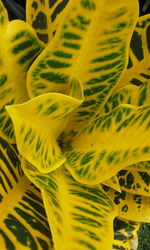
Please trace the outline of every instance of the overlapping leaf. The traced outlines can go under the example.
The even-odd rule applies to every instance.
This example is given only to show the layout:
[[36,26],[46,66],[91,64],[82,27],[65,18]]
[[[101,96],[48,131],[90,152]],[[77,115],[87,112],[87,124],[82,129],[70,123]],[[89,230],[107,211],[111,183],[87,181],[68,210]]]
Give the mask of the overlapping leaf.
[[148,79],[150,79],[150,14],[142,16],[138,19],[138,20],[135,31],[134,31],[131,42],[130,46],[129,57],[129,62],[127,71],[126,71],[121,79],[120,84],[121,86],[127,84],[132,83],[136,85],[140,85]]
[[113,237],[112,224],[114,218],[117,212],[113,202],[108,197],[102,189],[97,186],[93,187],[86,185],[86,186],[78,183],[72,178],[70,174],[63,166],[48,174],[42,174],[28,162],[23,159],[22,164],[23,169],[30,180],[36,184],[42,190],[43,198],[45,206],[52,230],[56,250],[77,249],[87,250],[88,249],[109,249],[111,250]]
[[27,21],[34,29],[39,39],[46,43],[48,43],[52,38],[56,30],[58,25],[62,20],[62,18],[63,12],[65,8],[69,1],[70,0],[43,0],[45,1],[37,0],[27,0],[26,11],[26,17]]
[[[69,127],[69,131],[73,125],[73,127],[82,126],[81,123],[90,118],[104,103],[116,85],[123,71],[126,67],[127,61],[127,54],[130,40],[137,18],[137,1],[125,1],[117,0],[115,4],[112,0],[104,0],[100,1],[94,0],[83,1],[77,0],[71,0],[66,9],[66,15],[61,24],[57,33],[52,42],[51,42],[32,66],[28,75],[28,86],[29,96],[32,98],[38,95],[49,92],[55,92],[68,93],[68,83],[74,75],[80,79],[83,85],[85,100],[82,105],[77,111]],[[110,8],[102,8],[107,4]]]
[[7,142],[0,138],[0,180],[1,184],[0,189],[0,241],[1,249],[10,250],[22,250],[26,249],[43,250],[41,249],[48,250],[52,249],[51,235],[40,193],[38,189],[24,176],[20,166],[20,161],[16,152]]
[[119,192],[121,191],[118,179],[116,175],[107,180],[102,183],[103,184],[114,189]]
[[136,239],[137,237],[137,232],[139,228],[140,224],[140,223],[127,220],[119,219],[121,218],[116,218],[114,221],[114,235],[113,248],[111,249],[124,250],[131,250],[130,241],[132,239]]
[[34,60],[44,47],[42,43],[39,41],[31,27],[27,24],[21,21],[16,20],[8,23],[8,17],[5,9],[0,0],[0,134],[3,138],[8,140],[12,143],[14,143],[14,139],[13,126],[10,118],[5,110],[5,105],[9,104],[20,103],[24,101],[28,100],[28,96],[26,88],[26,77],[27,71],[29,67]]
[[[70,114],[77,106],[81,104],[82,100],[81,99],[77,99],[71,96],[67,96],[62,94],[52,93],[48,93],[35,98],[23,104],[7,106],[7,110],[9,114],[13,121],[17,143],[18,148],[20,152],[24,157],[41,171],[41,172],[46,173],[53,170],[62,165],[65,160],[65,158],[58,144],[58,142],[61,146],[61,141],[57,141],[65,126],[68,120]],[[81,89],[77,82],[78,96],[82,98],[82,94]],[[72,83],[73,93],[76,92],[76,81],[74,86]],[[81,91],[81,96],[78,95]]]
[[64,153],[67,159],[66,166],[76,180],[83,183],[97,184],[102,182],[113,176],[120,170],[132,164],[134,164],[140,161],[144,161],[149,160],[150,154],[150,143],[149,139],[150,127],[150,105],[138,107],[129,105],[120,105],[111,112],[94,119],[91,123],[89,123],[85,129],[83,129],[82,133],[73,140],[70,145],[72,148]]
[[150,173],[150,161],[145,161],[147,162],[140,162],[136,164],[134,164],[130,166],[129,166],[125,169],[129,170],[131,170],[135,171],[133,170],[144,172]]
[[149,223],[150,221],[150,197],[143,196],[126,192],[127,191],[123,191],[120,193],[110,188],[105,186],[104,189],[110,197],[112,199],[113,199],[118,208],[119,213],[119,217],[123,219],[131,220],[139,222],[144,222]]
[[122,190],[132,193],[145,196],[150,196],[150,173],[137,171],[135,170],[125,169],[127,170],[122,170],[118,173],[118,177],[120,185]]

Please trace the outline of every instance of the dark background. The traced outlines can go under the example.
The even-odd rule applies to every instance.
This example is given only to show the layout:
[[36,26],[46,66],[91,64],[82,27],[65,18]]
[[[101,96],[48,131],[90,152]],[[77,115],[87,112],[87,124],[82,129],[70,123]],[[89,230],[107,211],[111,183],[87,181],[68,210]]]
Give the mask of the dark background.
[[[25,10],[26,0],[2,0],[2,1],[7,9],[8,11],[10,20],[16,19],[20,19],[25,20]],[[145,14],[150,13],[150,0],[139,0],[140,8],[140,16]],[[108,7],[107,5],[106,8]]]

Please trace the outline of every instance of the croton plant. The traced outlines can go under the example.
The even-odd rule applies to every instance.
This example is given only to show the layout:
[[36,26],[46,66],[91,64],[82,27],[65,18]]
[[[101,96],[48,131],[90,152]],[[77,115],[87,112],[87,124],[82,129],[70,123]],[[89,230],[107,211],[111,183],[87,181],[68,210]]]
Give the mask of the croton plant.
[[127,250],[131,249],[129,240],[136,237],[140,222],[150,222],[150,14],[138,18],[139,12],[138,0],[28,0],[26,10],[26,22],[19,20],[9,21],[6,9],[0,0],[0,175],[1,184],[0,191],[0,250],[7,250],[55,250],[110,250],[114,249]]

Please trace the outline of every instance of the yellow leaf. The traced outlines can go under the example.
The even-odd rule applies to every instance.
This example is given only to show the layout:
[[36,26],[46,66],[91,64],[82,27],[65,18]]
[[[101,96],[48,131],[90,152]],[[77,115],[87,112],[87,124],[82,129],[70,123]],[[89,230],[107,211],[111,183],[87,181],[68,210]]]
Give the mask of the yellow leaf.
[[65,156],[67,159],[66,166],[76,180],[82,183],[87,184],[95,185],[104,181],[112,177],[119,171],[130,165],[143,161],[149,160],[150,154],[150,142],[149,138],[150,120],[150,105],[138,107],[126,104],[118,106],[109,113],[105,114],[94,119],[88,124],[76,138],[70,142],[70,150],[65,152]]
[[[65,159],[60,147],[62,143],[59,137],[67,123],[69,117],[71,113],[77,106],[81,104],[82,100],[73,97],[55,93],[48,93],[35,98],[23,104],[7,106],[6,108],[14,124],[16,138],[18,149],[23,156],[43,173],[47,173],[55,169],[64,163]],[[71,86],[74,90],[70,93],[73,94],[77,91],[75,87],[77,84],[77,90],[82,87],[74,80]]]
[[50,42],[53,36],[56,31],[58,25],[62,20],[63,13],[65,8],[69,1],[70,0],[45,0],[43,1],[39,0],[33,1],[35,0],[27,0],[26,7],[26,17],[27,21],[34,29],[39,39],[46,43]]
[[77,183],[63,166],[52,172],[47,174],[40,173],[37,169],[24,159],[22,159],[22,165],[23,169],[30,180],[41,189],[45,206],[52,231],[55,247],[56,250],[76,249],[83,249],[81,250],[91,249],[95,250],[100,249],[104,249],[111,250],[113,238],[113,220],[117,213],[114,203],[107,196],[100,186],[92,187],[88,185],[84,185]]
[[27,71],[30,66],[34,60],[42,50],[44,48],[43,44],[38,39],[32,28],[27,24],[19,20],[8,22],[6,11],[0,0],[0,136],[12,143],[16,142],[15,141],[12,123],[10,118],[5,110],[5,105],[19,103],[23,102],[29,99],[26,88],[26,79]]
[[[100,1],[94,0],[70,0],[69,4],[66,6],[65,15],[59,26],[55,36],[31,67],[28,74],[27,82],[27,86],[30,98],[49,92],[60,92],[68,95],[68,84],[74,75],[83,83],[84,95],[85,99],[82,106],[77,109],[69,127],[68,132],[72,127],[75,129],[95,114],[98,109],[103,106],[117,84],[121,76],[127,65],[127,57],[130,40],[133,30],[135,26],[138,14],[138,4],[137,0],[128,1],[116,0],[114,5],[114,0],[104,0]],[[109,8],[104,7],[108,4]]]
[[148,14],[140,17],[139,18],[134,32],[131,41],[129,55],[129,62],[127,70],[126,70],[121,79],[119,85],[122,86],[130,83],[135,84],[138,86],[140,85],[148,79],[150,79],[150,28],[149,29],[150,22],[150,14]]
[[138,171],[150,173],[150,161],[146,161],[144,162],[140,162],[136,164],[131,165],[126,168],[128,170]]
[[124,169],[119,172],[117,176],[118,176],[119,181],[121,189],[127,192],[140,195],[146,196],[150,196],[150,174],[146,172],[136,171],[137,170]]
[[103,184],[114,189],[119,192],[121,192],[121,191],[120,187],[119,182],[116,174],[115,176],[114,176],[107,180],[102,183]]
[[24,175],[20,166],[20,160],[18,155],[12,146],[10,146],[7,142],[0,138],[0,170],[1,174],[0,177],[1,181],[0,190],[0,249],[5,250],[5,249],[14,250],[14,249],[21,250],[29,250],[33,249],[38,250],[52,250],[52,238],[49,227],[42,199],[40,192]]
[[113,201],[114,201],[118,208],[118,216],[122,219],[132,220],[134,221],[141,222],[150,223],[150,197],[134,194],[123,191],[120,193],[110,188],[105,186],[104,189]]

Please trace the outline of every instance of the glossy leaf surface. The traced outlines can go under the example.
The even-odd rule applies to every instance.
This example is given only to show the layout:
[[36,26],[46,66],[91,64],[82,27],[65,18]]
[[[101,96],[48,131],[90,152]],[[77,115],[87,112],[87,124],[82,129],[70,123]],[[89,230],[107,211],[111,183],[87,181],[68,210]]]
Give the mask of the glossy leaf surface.
[[0,190],[0,241],[1,249],[10,250],[32,250],[30,249],[39,250],[52,250],[51,234],[49,228],[41,195],[38,189],[24,176],[20,166],[20,160],[14,148],[10,146],[7,142],[0,138],[0,183],[1,181]]
[[12,122],[8,114],[5,110],[5,105],[19,103],[23,102],[28,100],[28,96],[26,88],[26,79],[27,71],[34,60],[42,50],[44,48],[43,44],[38,39],[32,28],[27,24],[22,21],[15,20],[9,23],[5,8],[3,6],[0,0],[0,136],[7,140],[11,143],[15,142]]
[[[64,17],[56,35],[52,41],[34,63],[31,68],[28,75],[27,84],[30,98],[32,98],[38,95],[49,92],[55,92],[68,93],[68,84],[74,75],[83,83],[84,95],[85,99],[82,106],[77,111],[72,119],[71,125],[69,125],[69,129],[72,127],[82,126],[81,123],[90,118],[104,103],[114,88],[118,83],[118,81],[127,64],[127,55],[130,39],[136,22],[138,10],[137,1],[125,1],[117,0],[115,6],[113,0],[106,0],[101,1],[93,0],[84,1],[76,0],[71,0],[66,9],[66,16]],[[103,8],[107,4],[110,8]]]
[[27,0],[26,13],[26,17],[27,21],[34,29],[39,39],[46,43],[50,42],[53,36],[54,35],[58,25],[62,20],[62,15],[65,8],[69,1],[70,0],[43,0],[45,1],[37,0]]
[[18,149],[22,155],[42,172],[46,173],[51,171],[62,165],[65,159],[57,140],[66,125],[68,118],[70,114],[82,101],[73,97],[55,93],[49,93],[35,98],[23,104],[17,105],[12,105],[6,107],[9,114],[13,121],[17,143]]
[[130,165],[138,162],[143,161],[149,160],[150,154],[150,142],[149,138],[150,120],[150,105],[138,107],[129,105],[120,105],[111,112],[94,119],[91,123],[89,123],[70,145],[70,150],[66,151],[65,154],[67,161],[65,164],[67,168],[71,173],[76,180],[83,183],[89,184],[97,184],[102,182],[113,176],[120,170]]
[[28,162],[23,159],[22,166],[29,179],[37,185],[42,190],[43,198],[53,235],[56,250],[76,249],[80,249],[84,250],[91,249],[95,250],[100,249],[106,249],[111,250],[113,237],[113,230],[112,226],[113,220],[117,213],[114,203],[112,202],[99,186],[92,187],[87,185],[86,186],[78,183],[73,179],[69,173],[63,166],[48,174],[42,174]]

